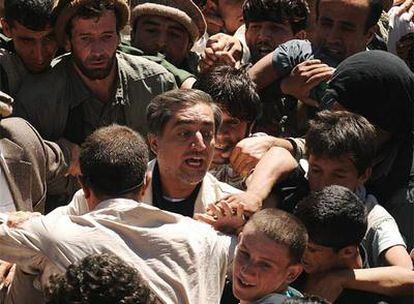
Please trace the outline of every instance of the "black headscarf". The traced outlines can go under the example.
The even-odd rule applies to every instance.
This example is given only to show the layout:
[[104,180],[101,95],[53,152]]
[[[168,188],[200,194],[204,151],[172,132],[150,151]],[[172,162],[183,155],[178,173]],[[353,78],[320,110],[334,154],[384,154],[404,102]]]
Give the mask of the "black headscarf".
[[402,59],[396,56],[386,52],[380,51],[365,51],[352,56],[343,61],[337,68],[329,84],[329,88],[326,93],[348,110],[360,114],[369,120],[373,124],[391,133],[395,136],[406,136],[413,131],[413,118],[414,114],[413,110],[414,100],[414,75]]
[[373,124],[383,130],[391,133],[392,138],[390,142],[379,149],[379,154],[375,161],[371,183],[373,191],[384,204],[392,198],[394,189],[400,189],[406,187],[409,179],[413,179],[414,174],[413,161],[413,131],[414,109],[414,75],[402,59],[384,51],[366,51],[354,55],[343,61],[337,68],[328,86],[324,99],[334,100],[349,111],[357,113],[365,117]]

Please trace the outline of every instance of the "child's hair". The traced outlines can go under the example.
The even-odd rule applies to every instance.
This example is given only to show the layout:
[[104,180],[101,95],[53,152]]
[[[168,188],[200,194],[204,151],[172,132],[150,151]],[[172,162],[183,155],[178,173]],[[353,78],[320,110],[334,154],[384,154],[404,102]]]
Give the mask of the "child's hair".
[[337,251],[347,246],[354,245],[358,246],[361,242],[367,230],[367,214],[366,209],[362,201],[350,190],[344,187],[335,185],[326,187],[320,191],[312,193],[301,201],[296,207],[294,213],[304,224],[308,232],[309,240],[319,245],[329,247]]
[[306,150],[307,155],[325,156],[331,158],[337,158],[346,155],[350,156],[359,174],[363,174],[365,170],[372,166],[372,162],[376,153],[376,132],[374,126],[363,117],[357,114],[344,111],[330,112],[332,111],[322,111],[316,115],[315,119],[311,120],[309,124],[309,129],[306,135]]

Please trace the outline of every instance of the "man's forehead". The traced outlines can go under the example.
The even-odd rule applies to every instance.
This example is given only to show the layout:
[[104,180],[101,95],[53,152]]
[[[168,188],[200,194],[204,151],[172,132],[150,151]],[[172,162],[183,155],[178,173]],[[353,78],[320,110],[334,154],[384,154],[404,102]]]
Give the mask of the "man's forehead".
[[212,107],[207,104],[201,103],[190,106],[186,107],[182,107],[173,112],[171,120],[172,120],[174,125],[181,124],[200,123],[200,122],[208,124],[214,123],[214,116]]
[[106,10],[102,15],[89,17],[77,16],[72,19],[72,30],[78,32],[91,32],[100,31],[104,32],[105,31],[116,31],[116,16],[114,11]]
[[[320,0],[319,5],[319,10],[320,12],[324,10],[325,8],[329,8],[332,4],[336,4],[334,5],[339,6],[344,10],[349,10],[351,11],[357,9],[368,10],[369,8],[369,0]],[[340,12],[343,13],[343,11]]]
[[33,30],[29,28],[28,28],[19,22],[15,20],[16,21],[12,21],[11,25],[11,29],[17,33],[22,34],[33,37],[41,37],[48,36],[52,34],[54,34],[54,27],[50,24],[45,26],[43,29],[39,30]]
[[[187,31],[183,25],[177,21],[168,17],[161,16],[155,15],[143,15],[138,18],[140,24],[148,25],[161,26],[166,26],[173,29],[179,30],[184,32],[188,32]],[[138,26],[138,22],[137,25],[135,26]]]

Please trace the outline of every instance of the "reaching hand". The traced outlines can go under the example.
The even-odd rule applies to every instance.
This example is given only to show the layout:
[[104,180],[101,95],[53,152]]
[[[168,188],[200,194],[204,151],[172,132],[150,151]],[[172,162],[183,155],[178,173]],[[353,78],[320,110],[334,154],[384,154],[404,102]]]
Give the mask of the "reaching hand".
[[0,92],[0,117],[6,117],[11,115],[13,110],[12,103],[13,105],[14,100],[12,97],[1,91]]
[[252,171],[263,156],[274,144],[274,138],[271,136],[259,136],[257,137],[252,137],[246,138],[237,143],[231,154],[230,158],[230,162],[233,169],[237,173],[242,176],[247,177],[251,171]]
[[194,217],[196,220],[200,220],[213,226],[217,230],[223,233],[228,234],[236,234],[242,228],[245,223],[245,218],[243,212],[243,205],[239,204],[234,210],[227,202],[221,201],[216,204],[210,204],[208,208],[208,212],[204,214],[195,214]]
[[309,105],[314,107],[318,105],[318,103],[310,98],[310,93],[312,89],[320,84],[321,82],[329,80],[335,70],[335,69],[323,63],[319,60],[311,59],[313,60],[308,60],[301,63],[294,68],[289,76],[284,78],[281,82],[281,89],[284,94],[291,95]]
[[8,288],[8,287],[11,283],[14,277],[15,270],[15,266],[17,265],[4,261],[1,261],[0,259],[0,290],[2,290],[4,288]]
[[200,66],[201,73],[205,73],[212,69],[215,66],[222,64],[231,66],[235,66],[237,62],[241,60],[242,56],[243,49],[240,41],[236,38],[226,34],[221,33],[211,36],[207,42],[206,47],[201,57]]

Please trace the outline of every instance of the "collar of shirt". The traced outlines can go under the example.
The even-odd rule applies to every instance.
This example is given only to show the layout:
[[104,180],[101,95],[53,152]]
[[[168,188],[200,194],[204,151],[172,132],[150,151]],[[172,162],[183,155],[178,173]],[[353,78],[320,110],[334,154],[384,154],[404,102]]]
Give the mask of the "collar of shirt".
[[[111,106],[120,105],[129,105],[130,103],[128,95],[128,76],[118,52],[116,54],[116,72],[118,76],[116,80],[117,82],[117,86],[114,93]],[[71,80],[72,87],[77,89],[72,90],[72,93],[74,96],[73,100],[77,103],[73,106],[75,106],[91,98],[96,98],[93,94],[87,87],[82,80],[75,69],[73,65],[73,60],[71,56],[68,56],[61,59],[66,60],[70,66],[69,71],[69,76]]]

